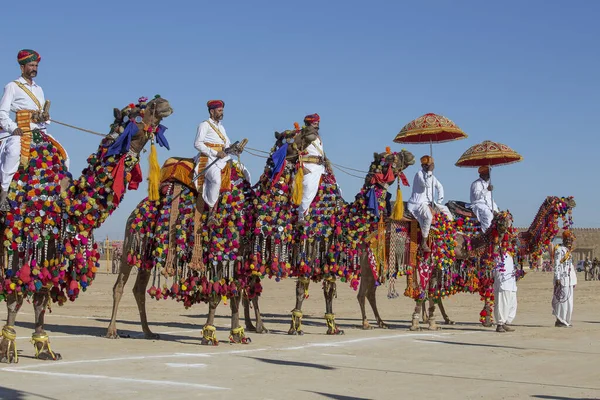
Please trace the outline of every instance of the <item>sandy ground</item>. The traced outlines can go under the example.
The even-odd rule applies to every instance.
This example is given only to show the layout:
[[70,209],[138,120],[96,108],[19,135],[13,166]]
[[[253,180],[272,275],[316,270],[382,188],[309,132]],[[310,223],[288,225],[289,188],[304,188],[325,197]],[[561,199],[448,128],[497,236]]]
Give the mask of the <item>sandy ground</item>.
[[[171,301],[148,301],[149,316],[153,331],[162,335],[160,340],[143,340],[130,280],[120,308],[118,329],[125,338],[110,340],[103,337],[110,318],[114,275],[100,274],[90,289],[74,303],[54,308],[46,319],[53,349],[63,354],[62,362],[35,361],[33,347],[29,341],[33,326],[32,307],[26,303],[17,322],[20,363],[0,366],[0,399],[73,399],[77,398],[120,399],[208,398],[213,399],[365,399],[427,398],[432,399],[585,399],[600,398],[600,314],[600,282],[585,282],[582,275],[575,296],[574,329],[554,328],[550,305],[552,274],[531,272],[519,284],[516,332],[500,334],[477,323],[481,304],[477,296],[459,295],[446,301],[446,309],[457,323],[437,331],[409,332],[408,327],[413,306],[407,298],[387,299],[387,286],[378,290],[378,302],[382,315],[390,325],[390,330],[376,329],[368,331],[359,330],[360,314],[355,292],[345,286],[339,286],[335,309],[338,322],[345,331],[343,336],[325,336],[324,305],[320,285],[311,284],[311,297],[305,301],[305,336],[287,336],[295,282],[265,281],[262,308],[270,335],[251,334],[252,344],[232,345],[228,343],[229,307],[220,306],[216,323],[221,344],[216,347],[199,346],[200,332],[208,308],[204,305],[185,310],[182,305]],[[6,318],[6,309],[1,307],[0,318]],[[397,288],[403,290],[404,280]]]

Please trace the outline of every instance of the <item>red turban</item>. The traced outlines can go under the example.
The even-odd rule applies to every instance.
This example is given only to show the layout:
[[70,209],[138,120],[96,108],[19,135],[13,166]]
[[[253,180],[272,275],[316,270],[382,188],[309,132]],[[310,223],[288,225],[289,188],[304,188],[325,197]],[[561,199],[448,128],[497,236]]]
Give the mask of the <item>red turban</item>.
[[25,65],[30,62],[40,62],[41,60],[41,56],[36,51],[27,49],[22,49],[24,50],[19,51],[17,58],[18,58],[18,63],[21,65]]
[[220,108],[224,108],[225,103],[221,100],[210,100],[207,102],[207,106],[209,110],[214,109]]
[[319,115],[315,113],[316,114],[311,114],[306,116],[304,119],[304,123],[307,124],[312,124],[320,121],[320,117]]

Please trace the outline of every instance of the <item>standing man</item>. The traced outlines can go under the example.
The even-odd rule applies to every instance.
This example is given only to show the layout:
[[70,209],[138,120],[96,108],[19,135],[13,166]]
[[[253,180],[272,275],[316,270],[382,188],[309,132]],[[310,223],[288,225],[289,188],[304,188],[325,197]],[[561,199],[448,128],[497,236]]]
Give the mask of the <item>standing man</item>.
[[209,118],[198,125],[194,146],[199,153],[196,159],[196,175],[200,172],[208,165],[217,160],[215,164],[208,169],[203,176],[199,177],[195,183],[198,191],[202,193],[202,199],[209,207],[209,214],[207,222],[211,224],[215,206],[219,196],[221,185],[221,174],[230,158],[224,151],[231,143],[221,122],[224,115],[224,102],[221,100],[209,100],[207,104],[209,114]]
[[[433,157],[426,155],[420,158],[422,170],[418,171],[414,177],[412,194],[407,205],[409,210],[419,223],[422,235],[421,247],[424,252],[429,252],[430,249],[427,243],[429,233],[433,217],[433,212],[443,212],[450,220],[454,219],[448,208],[441,204],[444,199],[444,192],[442,184],[433,175],[433,171],[435,166]],[[433,189],[437,190],[437,201],[434,202]]]
[[496,332],[513,332],[514,328],[511,326],[512,322],[516,315],[517,305],[517,290],[514,261],[513,256],[507,253],[503,257],[503,266],[497,266],[494,270],[494,293],[495,303],[494,316],[497,326]]
[[318,192],[319,187],[322,174],[325,172],[325,162],[326,160],[322,142],[319,133],[320,117],[317,113],[308,115],[304,119],[305,126],[303,136],[308,142],[306,146],[300,155],[301,164],[304,168],[304,173],[302,183],[303,189],[301,202],[298,208],[298,221],[302,222],[308,213],[312,202]]
[[572,262],[572,256],[571,252],[573,249],[575,237],[571,230],[564,230],[562,236],[562,244],[556,246],[554,254],[554,295],[552,301],[553,315],[556,316],[555,327],[572,327],[571,323],[573,308],[573,303],[574,289],[577,283],[577,278],[575,269]]
[[[7,84],[4,89],[4,93],[0,102],[0,211],[6,211],[10,209],[7,199],[8,192],[11,181],[19,166],[21,155],[21,137],[26,133],[36,130],[46,134],[46,127],[49,122],[49,115],[44,109],[45,99],[43,89],[32,79],[37,76],[38,64],[42,59],[36,51],[26,49],[19,52],[17,58],[22,75],[14,81]],[[24,112],[31,111],[31,117],[18,124],[16,114],[20,111]],[[15,119],[11,118],[11,112],[15,114]],[[65,162],[68,169],[68,157]]]
[[584,262],[584,272],[585,276],[584,277],[585,281],[592,280],[593,280],[593,272],[591,266],[591,262],[589,259],[589,257],[586,257],[586,259]]
[[492,199],[492,193],[493,187],[490,183],[490,170],[488,166],[483,166],[478,168],[479,178],[472,183],[470,190],[470,196],[471,208],[475,214],[480,224],[482,232],[485,233],[490,226],[494,217],[494,213],[498,211],[498,208],[496,204]]

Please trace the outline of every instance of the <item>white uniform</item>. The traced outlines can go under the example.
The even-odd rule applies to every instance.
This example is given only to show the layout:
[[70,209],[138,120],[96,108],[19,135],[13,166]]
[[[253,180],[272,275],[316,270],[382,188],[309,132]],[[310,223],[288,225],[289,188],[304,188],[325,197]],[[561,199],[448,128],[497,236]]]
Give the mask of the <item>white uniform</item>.
[[[298,209],[298,213],[301,218],[308,213],[310,206],[318,191],[321,177],[325,170],[324,165],[305,162],[304,166],[306,170],[303,177],[303,186],[302,199]],[[307,154],[303,156],[316,157],[320,157],[324,160],[324,154],[323,145],[320,137],[317,137],[306,149]]]
[[[555,284],[554,289],[554,293],[552,301],[553,314],[560,323],[570,326],[571,324],[573,309],[574,288],[577,283],[577,278],[575,269],[572,262],[572,257],[566,246],[558,245],[555,250],[554,257],[554,278]],[[560,286],[555,285],[558,282]]]
[[206,144],[221,145],[225,149],[231,145],[231,143],[222,124],[210,119],[199,124],[195,141],[194,146],[199,152],[195,160],[196,168],[196,175],[200,172],[200,166],[198,162],[201,155],[205,155],[208,159],[206,165],[210,164],[215,160],[219,160],[206,171],[202,192],[203,200],[212,208],[217,201],[220,193],[221,181],[221,172],[231,158],[228,155],[221,159],[217,157],[218,150]]
[[433,196],[432,189],[434,186],[437,191],[437,200],[435,203],[435,207],[445,214],[450,220],[454,219],[448,208],[442,204],[444,197],[444,192],[442,184],[434,177],[432,172],[426,172],[421,170],[416,173],[413,182],[413,189],[412,194],[408,201],[407,206],[409,210],[419,223],[423,237],[428,237],[431,224],[433,217],[429,206],[433,201]]
[[494,269],[494,294],[495,300],[494,317],[498,325],[511,324],[516,315],[517,305],[517,289],[513,256],[505,253],[503,271],[498,268]]
[[481,178],[480,178],[472,183],[470,190],[470,200],[471,204],[470,206],[480,223],[482,232],[486,232],[493,220],[493,212],[498,211],[498,207],[492,199],[492,193],[488,189],[489,184],[490,183]]
[[[11,117],[11,112],[15,113],[20,110],[39,110],[38,106],[29,95],[14,82],[9,82],[4,89],[4,93],[0,102],[0,145],[0,185],[3,191],[7,192],[14,175],[18,169],[20,160],[21,142],[20,136],[11,136],[14,130],[18,128],[17,124]],[[46,100],[42,88],[33,81],[31,86],[22,76],[15,80],[24,85],[37,99],[42,108]],[[43,123],[37,123],[31,122],[30,126],[32,130],[37,129],[50,136],[46,131],[46,127],[50,121]],[[68,169],[69,163],[68,156],[64,163]]]

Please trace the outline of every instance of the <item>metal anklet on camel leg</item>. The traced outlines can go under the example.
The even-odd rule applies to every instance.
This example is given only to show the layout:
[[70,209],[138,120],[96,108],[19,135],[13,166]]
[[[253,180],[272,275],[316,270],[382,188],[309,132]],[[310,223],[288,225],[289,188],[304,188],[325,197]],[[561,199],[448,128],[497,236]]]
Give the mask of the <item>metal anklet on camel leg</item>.
[[31,342],[34,346],[36,353],[34,358],[41,359],[46,359],[59,360],[62,358],[59,353],[54,353],[51,349],[49,340],[49,336],[45,333],[33,333],[32,336]]
[[240,327],[235,328],[230,331],[230,343],[236,343],[247,344],[251,343],[251,339],[250,338],[245,336],[245,332],[243,327],[239,326]]
[[18,363],[18,355],[16,345],[16,331],[14,326],[5,325],[2,330],[2,343],[6,345],[6,349],[4,353],[0,355],[0,359],[2,362],[13,363]]
[[336,324],[335,321],[335,314],[331,313],[326,313],[328,314],[325,314],[326,323],[328,328],[327,333],[329,335],[339,335],[344,334],[344,331],[339,329]]
[[302,324],[302,319],[303,315],[302,311],[295,309],[293,310],[292,311],[292,320],[291,327],[288,333],[288,334],[299,335],[303,335]]
[[206,345],[210,344],[216,346],[220,343],[219,342],[216,336],[216,327],[211,325],[205,325],[202,330],[202,344]]
[[412,323],[410,328],[408,328],[412,331],[418,331],[420,330],[419,319],[419,313],[415,312],[412,316]]

